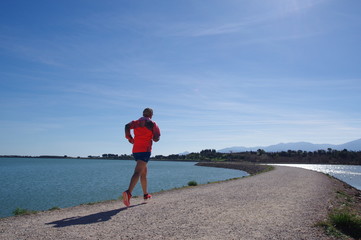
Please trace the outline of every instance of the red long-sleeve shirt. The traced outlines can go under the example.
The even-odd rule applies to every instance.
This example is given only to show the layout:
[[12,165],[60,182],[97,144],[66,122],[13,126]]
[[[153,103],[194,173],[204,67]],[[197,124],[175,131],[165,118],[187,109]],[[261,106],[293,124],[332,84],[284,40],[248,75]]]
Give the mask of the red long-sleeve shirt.
[[131,133],[131,129],[133,129],[134,133],[134,140],[132,152],[134,153],[141,152],[151,152],[152,148],[152,144],[154,140],[156,142],[159,140],[160,136],[160,130],[156,123],[149,118],[145,117],[140,118],[140,119],[132,121],[129,123],[125,125],[125,136],[128,140],[132,141],[133,137]]

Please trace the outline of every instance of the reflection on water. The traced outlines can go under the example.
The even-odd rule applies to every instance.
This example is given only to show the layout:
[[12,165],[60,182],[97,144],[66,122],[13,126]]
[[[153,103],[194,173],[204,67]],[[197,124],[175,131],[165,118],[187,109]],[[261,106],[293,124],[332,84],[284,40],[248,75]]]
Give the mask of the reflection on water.
[[335,177],[339,179],[360,190],[361,190],[361,166],[357,165],[333,165],[311,164],[271,164],[274,165],[296,167],[302,168],[319,172],[325,173]]

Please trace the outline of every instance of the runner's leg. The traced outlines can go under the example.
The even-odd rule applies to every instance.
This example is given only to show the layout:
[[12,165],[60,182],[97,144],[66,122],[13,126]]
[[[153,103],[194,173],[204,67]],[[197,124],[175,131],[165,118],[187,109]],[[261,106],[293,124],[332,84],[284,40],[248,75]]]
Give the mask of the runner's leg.
[[134,173],[131,179],[128,190],[131,194],[138,181],[141,176],[146,169],[147,163],[143,161],[139,160],[137,160],[137,164],[135,168]]
[[141,173],[140,178],[142,188],[143,192],[143,194],[147,194],[148,193],[147,188],[147,165],[146,165],[143,172]]

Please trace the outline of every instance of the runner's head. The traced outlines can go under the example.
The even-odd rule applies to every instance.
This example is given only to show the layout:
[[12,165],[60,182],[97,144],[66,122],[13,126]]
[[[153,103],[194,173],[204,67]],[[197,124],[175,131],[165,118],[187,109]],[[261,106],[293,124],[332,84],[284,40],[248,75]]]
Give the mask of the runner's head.
[[146,117],[151,118],[153,115],[153,110],[150,108],[145,108],[143,111],[143,116]]

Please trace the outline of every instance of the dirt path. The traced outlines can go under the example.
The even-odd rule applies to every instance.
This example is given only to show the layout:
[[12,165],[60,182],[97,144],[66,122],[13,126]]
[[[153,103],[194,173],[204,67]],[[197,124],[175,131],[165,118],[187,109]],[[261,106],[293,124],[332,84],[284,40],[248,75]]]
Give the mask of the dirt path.
[[126,209],[120,201],[114,201],[90,205],[80,206],[48,212],[44,212],[33,215],[7,218],[0,220],[0,239],[28,239],[32,240],[49,239],[198,239],[328,239],[319,228],[313,227],[316,222],[325,218],[331,201],[335,195],[335,180],[323,174],[302,169],[285,167],[277,167],[273,171],[242,179],[164,192],[154,195],[152,200],[146,204],[139,198],[132,199],[132,207]]

